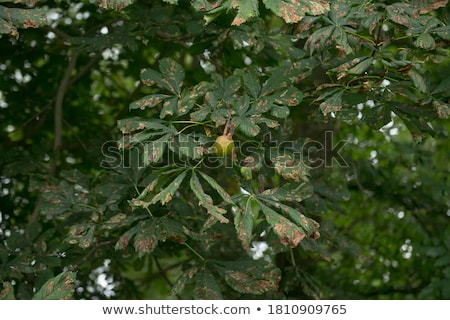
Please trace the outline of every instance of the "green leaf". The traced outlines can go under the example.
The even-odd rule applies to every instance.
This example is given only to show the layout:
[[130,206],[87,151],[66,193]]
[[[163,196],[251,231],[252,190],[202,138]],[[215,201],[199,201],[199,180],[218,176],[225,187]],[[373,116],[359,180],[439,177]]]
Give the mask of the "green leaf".
[[280,93],[276,98],[275,102],[279,104],[293,107],[298,105],[302,102],[303,98],[303,93],[295,87],[292,86],[290,87]]
[[271,114],[275,117],[282,119],[286,119],[289,116],[290,112],[289,108],[283,105],[275,105],[277,106],[273,106],[271,110]]
[[279,209],[282,214],[288,215],[290,221],[294,222],[297,226],[301,227],[308,237],[315,239],[319,237],[318,229],[320,225],[316,221],[312,219],[307,217],[297,210],[291,207],[281,203],[281,201],[264,198],[262,200],[269,204],[273,207]]
[[296,23],[302,20],[305,14],[316,15],[323,14],[330,10],[330,2],[321,0],[316,1],[304,0],[263,0],[263,2],[267,8],[280,17],[287,23]]
[[7,282],[3,282],[3,288],[1,292],[0,290],[0,300],[15,300],[14,289],[14,287],[10,284],[12,283],[5,281]]
[[178,99],[177,97],[173,97],[168,99],[164,102],[163,107],[160,113],[160,118],[162,119],[166,117],[167,116],[173,116],[176,112],[178,108]]
[[151,108],[155,107],[166,99],[170,97],[169,95],[161,94],[151,94],[153,95],[148,95],[138,100],[131,103],[129,107],[130,110],[135,109],[139,109],[144,110],[146,107]]
[[242,118],[235,118],[235,121],[238,129],[243,133],[248,136],[253,137],[259,134],[260,130],[260,128],[256,123],[255,119],[252,117],[244,117]]
[[319,29],[309,36],[308,40],[306,41],[305,48],[310,54],[312,56],[314,52],[314,51],[318,51],[320,49],[325,47],[326,42],[331,36],[332,35],[335,28],[334,26],[328,26]]
[[371,128],[377,130],[387,124],[391,121],[391,109],[387,107],[383,106],[374,106],[376,107],[368,108],[364,108],[362,112],[363,114],[363,121]]
[[448,119],[450,116],[450,105],[446,103],[442,102],[438,100],[434,100],[433,102],[433,106],[435,109],[439,118],[444,119]]
[[204,107],[190,114],[190,119],[193,121],[200,122],[204,120],[205,120],[209,113],[211,113],[212,109],[211,107]]
[[272,158],[273,165],[276,172],[281,175],[284,179],[288,180],[292,180],[297,182],[308,181],[309,179],[309,172],[310,168],[302,161],[294,161],[291,156],[287,154],[278,155]]
[[289,182],[284,184],[281,186],[266,190],[261,194],[269,196],[274,200],[280,201],[295,202],[300,202],[311,197],[313,192],[313,188],[311,184],[305,182],[300,184],[294,183]]
[[163,190],[154,196],[150,203],[150,204],[154,204],[160,201],[162,205],[164,205],[171,201],[174,196],[176,192],[179,188],[185,177],[187,173],[187,171],[182,171],[184,172],[179,173],[175,179]]
[[247,21],[251,18],[253,17],[257,17],[259,15],[258,6],[258,0],[231,0],[231,8],[237,9],[238,12],[236,16],[232,22],[231,25],[236,26],[238,26]]
[[181,92],[181,89],[185,75],[183,67],[172,59],[170,58],[162,58],[159,63],[161,73],[164,77],[164,82],[166,82],[168,87],[171,92],[179,96]]
[[421,75],[416,70],[412,69],[411,68],[408,72],[408,74],[412,80],[416,88],[419,89],[420,92],[425,93],[428,91],[427,88],[425,81]]
[[161,138],[154,141],[150,141],[144,145],[143,159],[144,165],[148,166],[146,165],[157,163],[160,161],[164,153],[166,147],[168,143],[169,137],[172,135],[166,135],[162,137]]
[[59,274],[55,277],[51,279],[44,283],[44,284],[32,298],[34,300],[67,300],[72,299],[73,294],[75,289],[74,283],[76,279],[76,272],[67,271]]
[[96,228],[94,224],[90,223],[84,223],[72,225],[66,238],[65,241],[71,244],[76,244],[84,249],[89,247],[93,245],[95,241],[94,233]]
[[256,69],[254,68],[250,68],[245,70],[243,69],[237,69],[236,74],[242,78],[244,85],[244,86],[251,97],[256,98],[259,96],[260,90],[260,84]]
[[209,214],[215,218],[222,223],[228,223],[229,221],[224,215],[227,211],[214,205],[212,199],[209,195],[205,193],[195,171],[192,171],[192,173],[190,181],[190,185],[193,192],[199,201],[199,205],[205,208]]
[[448,93],[450,90],[450,76],[448,76],[448,77],[442,80],[437,87],[433,90],[432,94],[434,95],[435,94],[446,92]]
[[170,294],[171,296],[175,296],[181,293],[185,287],[195,276],[199,271],[200,270],[200,266],[196,265],[183,272],[178,278],[177,280],[173,286]]
[[13,37],[17,38],[19,34],[18,33],[18,28],[37,28],[44,25],[48,24],[47,17],[47,10],[43,9],[37,9],[35,8],[29,9],[9,8],[5,6],[0,6],[0,34],[8,34]]
[[361,62],[356,63],[353,67],[348,70],[348,73],[354,75],[359,75],[366,71],[372,64],[374,59],[372,57],[368,57],[368,58],[357,59]]
[[133,117],[135,118],[130,118],[118,120],[117,126],[122,133],[132,133],[136,131],[147,129],[154,131],[160,131],[161,134],[166,133],[176,133],[176,129],[175,131],[171,128],[166,125],[166,122],[159,119],[151,119],[149,118],[145,119],[138,117]]
[[319,105],[320,108],[324,116],[327,116],[329,113],[334,112],[338,112],[342,107],[342,98],[344,90],[339,90],[333,94],[323,102]]
[[306,238],[307,236],[306,232],[301,228],[269,207],[264,204],[260,201],[258,201],[266,220],[272,228],[275,233],[279,238],[281,243],[285,246],[292,248],[296,248],[302,240]]
[[109,9],[120,10],[133,3],[134,3],[134,0],[98,0],[97,3],[97,5],[105,9]]
[[200,171],[199,172],[200,174],[214,190],[218,191],[217,192],[222,198],[226,203],[233,205],[235,204],[232,200],[231,196],[219,185],[216,180],[204,173]]
[[209,269],[205,269],[200,272],[198,272],[195,278],[194,299],[203,300],[219,300],[223,299],[222,295],[221,290],[215,278]]
[[253,217],[252,198],[247,196],[244,207],[242,208],[238,208],[235,213],[234,219],[234,223],[238,238],[241,242],[245,250],[249,249],[251,244],[253,229]]
[[414,43],[415,46],[428,50],[434,48],[435,46],[435,41],[433,37],[428,33],[423,33],[418,37]]
[[241,260],[239,261],[234,261],[226,262],[224,261],[216,262],[215,265],[219,274],[225,281],[229,285],[236,291],[246,294],[262,294],[266,292],[277,291],[278,289],[281,278],[281,271],[276,266],[271,263],[261,260],[255,261]]
[[170,141],[169,146],[172,151],[177,153],[182,156],[192,159],[201,159],[203,155],[204,148],[199,142],[195,140],[195,137],[191,135],[180,134],[176,137]]
[[154,251],[160,242],[164,242],[168,240],[172,240],[178,243],[183,243],[186,238],[181,224],[167,216],[164,216],[160,218],[152,217],[146,220],[140,222],[136,231],[133,245],[139,257],[141,257]]

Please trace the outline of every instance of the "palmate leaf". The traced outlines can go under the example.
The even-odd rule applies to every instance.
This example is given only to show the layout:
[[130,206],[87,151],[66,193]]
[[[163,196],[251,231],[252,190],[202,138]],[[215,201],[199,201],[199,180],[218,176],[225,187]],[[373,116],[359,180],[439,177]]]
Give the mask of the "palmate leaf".
[[285,180],[292,180],[297,182],[308,181],[309,179],[309,171],[310,169],[302,160],[296,161],[288,154],[283,154],[281,155],[276,155],[271,159],[273,163],[275,171],[282,176]]
[[280,186],[276,187],[272,189],[268,189],[263,192],[262,191],[262,195],[267,196],[274,200],[279,201],[296,202],[300,202],[311,197],[313,193],[313,186],[309,183],[305,182],[300,184],[288,182]]
[[203,179],[205,179],[208,184],[215,190],[216,190],[220,197],[227,203],[233,205],[235,204],[232,199],[230,195],[225,191],[215,179],[200,171],[199,172]]
[[261,129],[256,123],[256,122],[255,118],[251,117],[237,117],[239,118],[234,118],[234,121],[238,129],[247,136],[252,137],[258,135]]
[[245,250],[249,249],[251,243],[253,228],[253,216],[252,199],[249,197],[247,197],[245,203],[242,199],[242,207],[237,209],[236,210],[234,218],[234,223],[238,239],[240,240]]
[[155,204],[160,201],[162,205],[164,205],[171,201],[184,179],[187,173],[187,171],[182,171],[184,172],[179,173],[175,179],[165,188],[153,197],[153,198],[150,202],[150,204]]
[[82,248],[87,248],[93,245],[95,240],[94,234],[95,230],[95,224],[91,223],[84,223],[80,224],[72,225],[66,238],[65,241],[71,244],[76,244]]
[[342,99],[344,91],[343,89],[339,89],[335,91],[333,91],[335,92],[319,105],[319,106],[324,116],[326,116],[330,113],[333,112],[337,112],[341,110],[342,106]]
[[211,271],[207,269],[204,269],[197,273],[195,277],[194,299],[205,300],[219,300],[223,299],[220,287]]
[[67,271],[59,274],[55,277],[45,282],[43,286],[36,292],[32,299],[35,300],[67,300],[72,298],[75,288],[74,283],[76,279],[76,272]]
[[168,240],[174,241],[178,243],[182,243],[185,241],[186,237],[181,224],[175,220],[167,216],[161,217],[151,217],[138,223],[139,224],[126,232],[120,237],[115,246],[116,250],[124,249],[128,246],[132,238],[134,238],[133,246],[140,257],[153,252],[160,242],[164,242]]
[[237,9],[237,14],[231,24],[232,25],[238,26],[247,21],[251,18],[259,15],[258,6],[258,0],[231,0],[231,8],[236,9]]
[[183,272],[178,278],[171,290],[170,296],[175,296],[178,294],[182,292],[185,287],[195,276],[200,270],[201,267],[198,265],[196,265]]
[[129,107],[130,110],[135,109],[139,109],[144,110],[146,107],[151,108],[155,107],[166,99],[172,96],[164,94],[152,94],[154,95],[149,95],[142,97],[142,98],[131,103]]
[[9,8],[5,6],[0,6],[0,34],[8,34],[13,37],[17,38],[19,34],[17,29],[36,28],[42,26],[48,23],[47,18],[47,10],[35,8],[27,9],[13,8]]
[[0,300],[15,300],[14,289],[14,288],[10,282],[3,282],[3,288],[0,292]]
[[252,260],[242,260],[238,261],[220,261],[215,262],[215,266],[219,274],[231,288],[239,292],[246,294],[262,294],[271,291],[277,291],[278,289],[281,278],[281,271],[272,263],[261,260],[256,261]]
[[313,15],[318,15],[323,14],[330,10],[330,2],[321,0],[263,0],[263,2],[267,8],[271,10],[275,14],[283,19],[287,23],[296,23],[302,20],[306,14]]
[[285,246],[292,248],[296,248],[302,240],[308,236],[304,229],[298,226],[269,207],[264,204],[260,201],[257,201],[260,205],[262,211],[267,221],[272,228],[275,233],[279,238],[280,242]]
[[99,0],[96,4],[105,9],[109,9],[120,10],[133,3],[135,1],[133,0]]
[[314,220],[303,215],[302,213],[295,209],[278,201],[260,197],[258,198],[262,200],[273,207],[279,209],[281,213],[288,216],[291,221],[302,228],[309,238],[316,239],[320,236],[318,230],[320,224]]
[[172,59],[170,58],[164,58],[159,61],[159,66],[160,72],[150,69],[143,69],[140,75],[142,83],[149,86],[156,84],[160,87],[167,90],[176,96],[180,95],[183,82],[185,75],[183,67]]
[[222,223],[228,223],[229,221],[224,215],[227,211],[221,208],[220,208],[213,204],[213,200],[209,195],[205,193],[201,184],[195,171],[192,171],[192,173],[190,181],[190,185],[193,192],[199,201],[199,205],[205,208],[210,215]]
[[374,106],[376,107],[368,108],[364,108],[362,112],[363,114],[363,121],[371,128],[377,130],[387,124],[391,121],[391,110],[389,107],[381,106]]

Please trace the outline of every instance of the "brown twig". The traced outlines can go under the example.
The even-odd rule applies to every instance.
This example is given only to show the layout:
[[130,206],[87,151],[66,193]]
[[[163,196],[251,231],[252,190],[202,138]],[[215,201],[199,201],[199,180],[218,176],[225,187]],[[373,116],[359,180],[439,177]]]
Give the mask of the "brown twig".
[[74,50],[70,56],[70,60],[59,86],[58,89],[55,101],[54,118],[54,131],[55,135],[53,149],[54,153],[54,157],[52,163],[51,172],[52,176],[56,174],[56,169],[58,161],[58,157],[62,143],[62,131],[63,117],[62,119],[63,109],[64,97],[69,87],[71,74],[75,67],[78,56],[77,52]]

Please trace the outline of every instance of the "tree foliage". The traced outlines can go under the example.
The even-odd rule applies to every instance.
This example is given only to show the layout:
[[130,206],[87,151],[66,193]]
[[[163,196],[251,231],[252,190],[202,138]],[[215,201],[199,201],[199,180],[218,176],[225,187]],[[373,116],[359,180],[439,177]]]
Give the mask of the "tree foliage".
[[[1,142],[0,280],[3,284],[0,299],[59,299],[82,298],[156,299],[172,297],[201,299],[370,298],[416,298],[449,299],[450,279],[448,125],[450,97],[450,26],[448,1],[279,0],[194,0],[126,1],[14,1],[0,1],[0,96]],[[227,135],[236,145],[231,155],[215,153],[214,143],[220,135]]]

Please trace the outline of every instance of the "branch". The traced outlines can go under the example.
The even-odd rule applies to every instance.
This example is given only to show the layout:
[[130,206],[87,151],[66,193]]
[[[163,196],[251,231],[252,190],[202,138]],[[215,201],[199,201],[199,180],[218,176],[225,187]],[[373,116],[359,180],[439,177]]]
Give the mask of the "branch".
[[62,79],[59,86],[56,97],[55,101],[54,120],[54,127],[55,137],[54,141],[53,150],[55,154],[52,163],[52,167],[51,172],[55,176],[58,159],[58,155],[62,144],[62,122],[63,124],[62,113],[63,105],[65,93],[66,93],[69,87],[71,74],[75,67],[78,55],[78,53],[74,50],[70,57],[70,60],[68,66],[65,71]]
[[92,67],[100,60],[102,56],[100,52],[99,52],[95,54],[89,62],[85,64],[82,68],[70,81],[68,86],[70,87],[77,81],[87,73],[91,67]]

